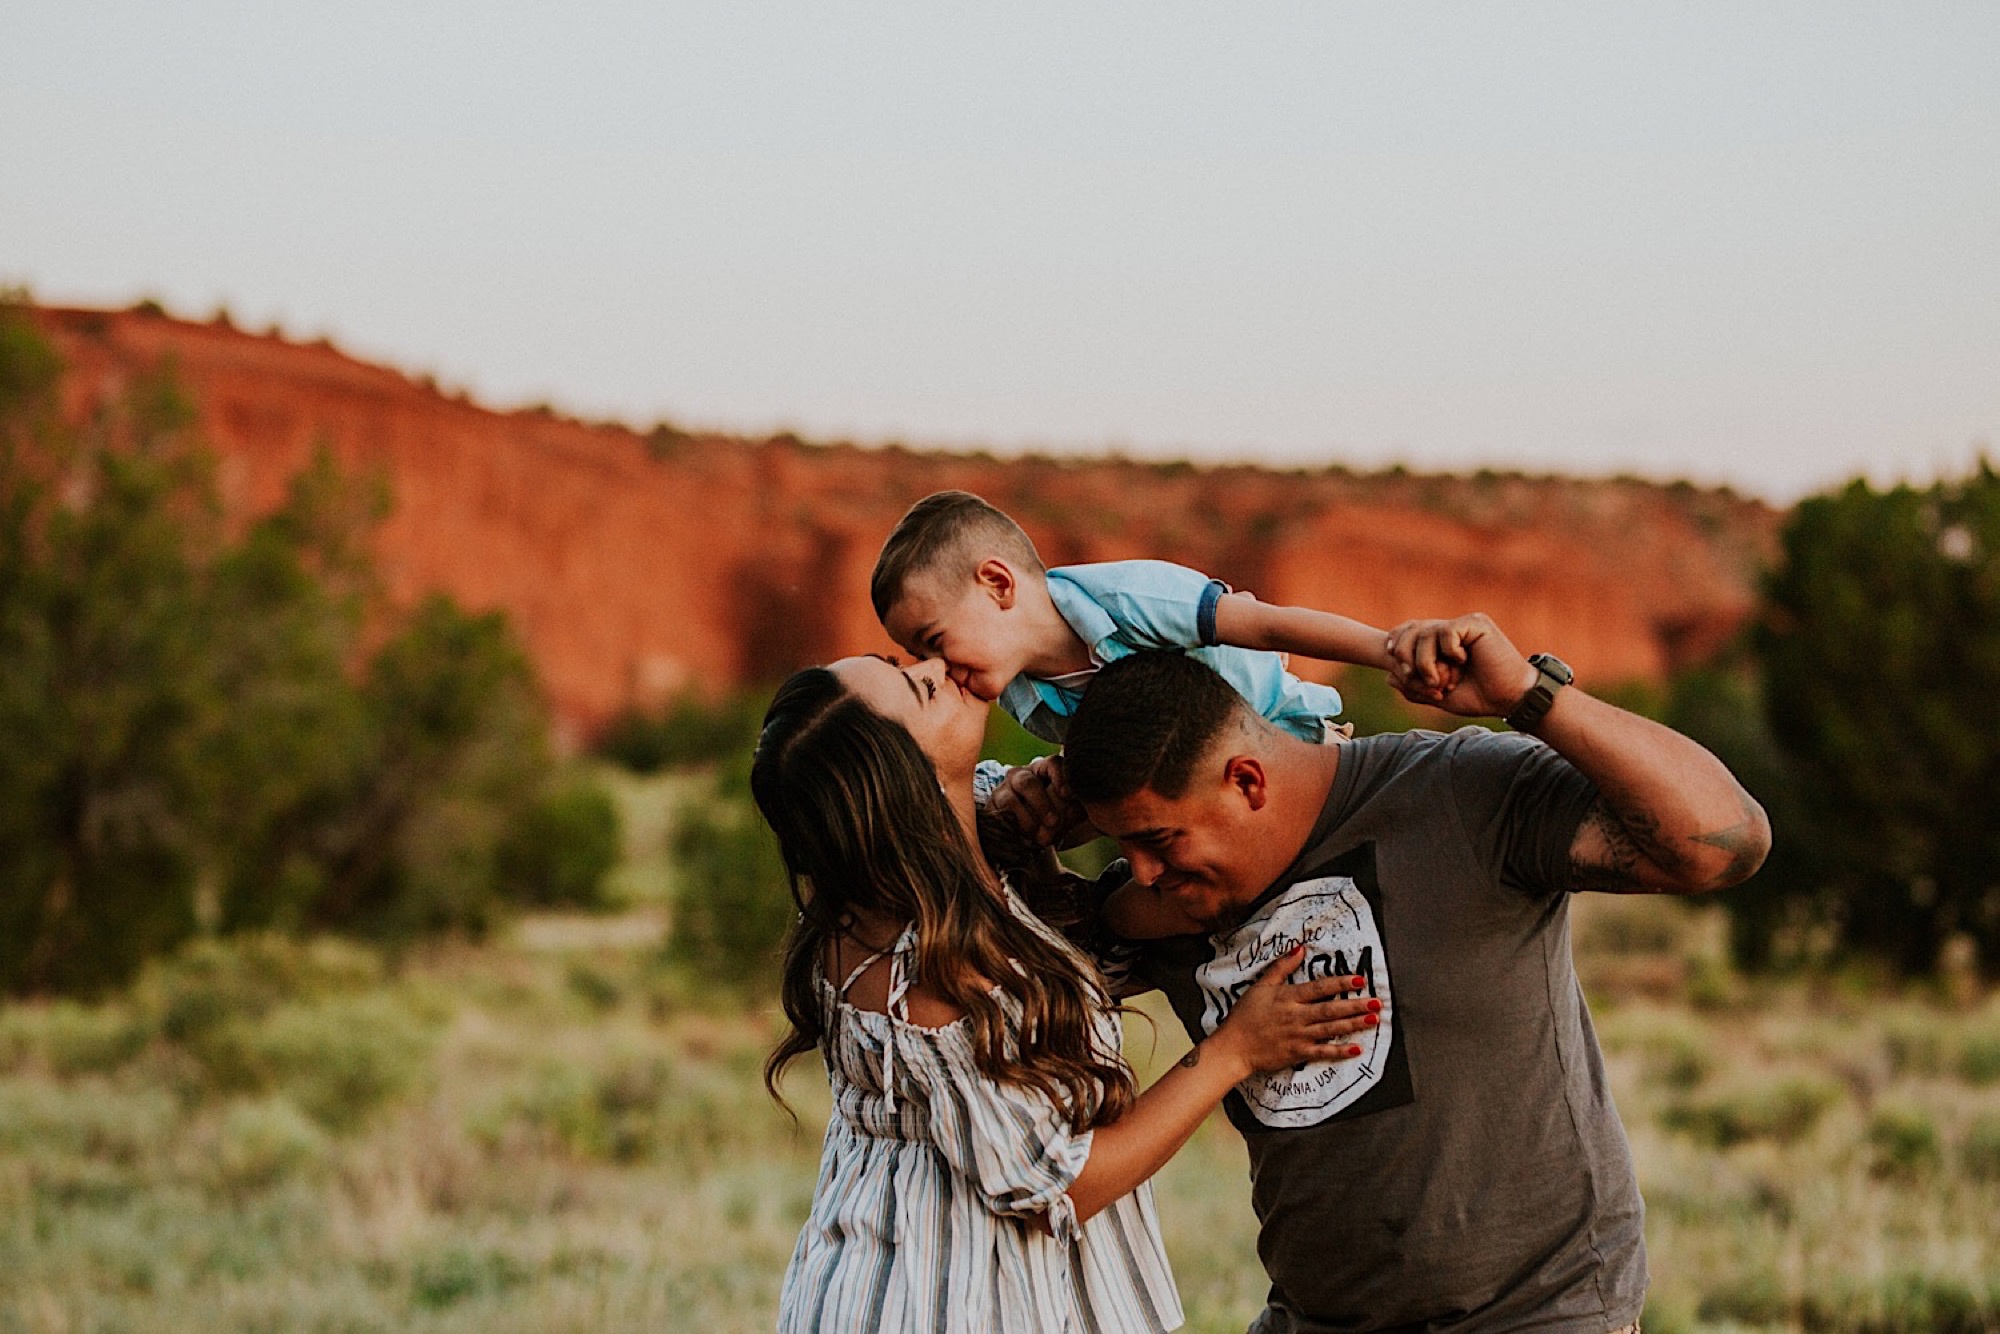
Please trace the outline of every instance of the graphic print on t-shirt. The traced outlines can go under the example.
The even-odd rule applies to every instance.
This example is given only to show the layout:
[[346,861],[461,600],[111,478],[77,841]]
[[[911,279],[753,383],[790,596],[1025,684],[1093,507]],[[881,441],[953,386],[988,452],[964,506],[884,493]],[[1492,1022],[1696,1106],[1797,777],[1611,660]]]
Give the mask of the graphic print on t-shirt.
[[1370,845],[1314,871],[1276,894],[1235,930],[1210,938],[1213,955],[1194,972],[1203,1001],[1201,1027],[1212,1034],[1241,995],[1271,961],[1303,942],[1307,959],[1289,980],[1302,981],[1331,976],[1363,977],[1362,994],[1381,1000],[1380,1024],[1344,1040],[1363,1049],[1360,1057],[1308,1064],[1253,1076],[1236,1087],[1236,1097],[1256,1125],[1241,1128],[1277,1130],[1312,1126],[1343,1115],[1359,1115],[1412,1101],[1406,1058],[1398,1034]]

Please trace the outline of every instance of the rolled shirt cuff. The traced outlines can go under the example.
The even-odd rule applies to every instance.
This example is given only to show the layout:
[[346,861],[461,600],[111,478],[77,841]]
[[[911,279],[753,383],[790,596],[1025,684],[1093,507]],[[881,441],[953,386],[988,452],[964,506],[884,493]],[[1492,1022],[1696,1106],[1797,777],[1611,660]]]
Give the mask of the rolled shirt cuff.
[[1201,592],[1196,611],[1196,622],[1198,638],[1202,647],[1215,647],[1219,645],[1216,626],[1218,604],[1223,596],[1231,591],[1227,584],[1217,579],[1211,579]]

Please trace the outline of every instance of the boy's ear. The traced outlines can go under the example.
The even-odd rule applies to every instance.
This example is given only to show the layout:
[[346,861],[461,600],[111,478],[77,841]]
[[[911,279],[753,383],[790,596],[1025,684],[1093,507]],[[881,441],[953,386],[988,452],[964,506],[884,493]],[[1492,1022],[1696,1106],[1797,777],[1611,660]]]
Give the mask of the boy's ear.
[[1244,800],[1249,810],[1253,812],[1261,810],[1269,800],[1267,776],[1260,760],[1253,755],[1240,754],[1229,757],[1224,766],[1224,779],[1227,786]]
[[1003,558],[989,557],[980,562],[975,571],[976,582],[1003,610],[1010,609],[1018,596],[1019,586],[1018,578],[1012,568]]

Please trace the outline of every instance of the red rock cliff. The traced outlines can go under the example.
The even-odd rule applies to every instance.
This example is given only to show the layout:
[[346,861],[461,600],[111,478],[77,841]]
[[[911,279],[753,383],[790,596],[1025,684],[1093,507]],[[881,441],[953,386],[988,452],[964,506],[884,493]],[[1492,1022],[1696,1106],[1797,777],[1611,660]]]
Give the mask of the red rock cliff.
[[1652,680],[1716,650],[1747,616],[1780,516],[1760,503],[1694,487],[1483,474],[1470,478],[1026,458],[1018,460],[626,430],[526,411],[498,414],[333,349],[134,312],[43,310],[39,317],[69,366],[64,391],[73,407],[117,391],[137,369],[171,356],[220,457],[225,502],[238,513],[269,508],[321,440],[346,467],[380,470],[392,484],[396,510],[379,533],[379,562],[392,597],[403,603],[440,588],[470,607],[506,609],[525,640],[566,730],[586,733],[626,706],[769,679],[798,664],[889,646],[874,621],[865,586],[878,544],[910,501],[944,486],[974,490],[1015,515],[1052,564],[1146,555],[1186,562],[1272,600],[1328,607],[1385,626],[1410,616],[1485,609],[1521,643],[1562,653],[1588,681]]

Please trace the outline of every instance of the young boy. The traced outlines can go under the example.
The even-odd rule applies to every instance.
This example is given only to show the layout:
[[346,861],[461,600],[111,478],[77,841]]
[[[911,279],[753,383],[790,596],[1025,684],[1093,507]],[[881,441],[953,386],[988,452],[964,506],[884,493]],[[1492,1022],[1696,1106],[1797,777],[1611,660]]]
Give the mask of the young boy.
[[1046,568],[1025,533],[1005,514],[971,493],[944,490],[918,501],[896,525],[878,557],[871,580],[871,597],[879,619],[894,641],[917,658],[942,657],[958,686],[1007,710],[1027,731],[1059,743],[1092,673],[1112,660],[1146,649],[1180,648],[1210,664],[1267,719],[1305,740],[1324,740],[1342,706],[1337,690],[1292,676],[1280,655],[1288,653],[1384,669],[1390,666],[1385,631],[1330,612],[1267,604],[1186,567],[1150,559]]

